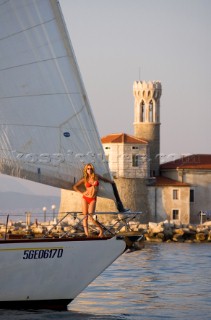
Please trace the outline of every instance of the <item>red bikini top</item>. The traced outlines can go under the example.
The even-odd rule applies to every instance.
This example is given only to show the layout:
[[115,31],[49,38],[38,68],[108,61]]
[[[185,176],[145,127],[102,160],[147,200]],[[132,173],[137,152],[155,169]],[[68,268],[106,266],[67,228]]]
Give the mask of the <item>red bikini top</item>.
[[95,181],[93,182],[95,183],[91,184],[88,182],[87,181],[85,185],[86,187],[99,186],[99,181]]

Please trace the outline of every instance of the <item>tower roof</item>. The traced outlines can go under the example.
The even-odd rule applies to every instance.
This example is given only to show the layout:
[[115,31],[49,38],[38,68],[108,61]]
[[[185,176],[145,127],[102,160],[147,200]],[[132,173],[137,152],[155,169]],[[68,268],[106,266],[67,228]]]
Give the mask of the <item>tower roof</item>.
[[211,169],[211,154],[192,154],[194,155],[185,156],[187,157],[184,156],[176,160],[165,163],[161,165],[160,166],[161,171],[163,169]]
[[135,137],[124,133],[119,133],[117,134],[112,134],[102,137],[101,140],[102,143],[118,143],[135,144],[148,144],[148,142],[142,139],[138,138]]

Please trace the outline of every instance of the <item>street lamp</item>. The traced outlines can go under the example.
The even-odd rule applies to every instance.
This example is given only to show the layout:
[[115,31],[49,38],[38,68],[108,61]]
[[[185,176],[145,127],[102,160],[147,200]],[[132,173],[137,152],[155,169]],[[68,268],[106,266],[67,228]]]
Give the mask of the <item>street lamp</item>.
[[28,230],[30,226],[31,220],[31,213],[29,212],[24,213],[26,214],[26,229]]
[[42,209],[44,214],[44,222],[46,222],[46,214],[47,208],[46,207],[42,207],[44,208]]
[[56,206],[54,203],[51,207],[53,212],[53,221],[55,217],[55,212]]

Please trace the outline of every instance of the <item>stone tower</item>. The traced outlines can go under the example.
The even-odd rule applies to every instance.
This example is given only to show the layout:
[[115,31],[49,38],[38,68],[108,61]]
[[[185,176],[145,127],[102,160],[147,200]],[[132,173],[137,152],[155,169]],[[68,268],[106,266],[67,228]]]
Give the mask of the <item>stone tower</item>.
[[159,175],[160,155],[160,99],[162,92],[161,82],[155,81],[151,81],[147,82],[143,81],[135,81],[133,87],[133,92],[135,100],[134,107],[134,135],[138,138],[148,141],[150,150],[149,154],[150,158],[150,176],[155,176]]

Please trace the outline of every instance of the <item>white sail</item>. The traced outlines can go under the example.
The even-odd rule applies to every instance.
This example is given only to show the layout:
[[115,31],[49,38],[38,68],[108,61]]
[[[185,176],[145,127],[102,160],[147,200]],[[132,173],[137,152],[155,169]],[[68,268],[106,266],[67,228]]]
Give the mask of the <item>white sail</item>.
[[[65,25],[58,1],[54,0],[0,0],[0,172],[14,176],[27,179],[65,189],[71,189],[75,181],[82,177],[82,169],[85,163],[93,163],[97,173],[109,177],[110,174],[100,139],[80,74],[72,47]],[[108,184],[101,183],[100,196],[114,199],[112,187]]]

